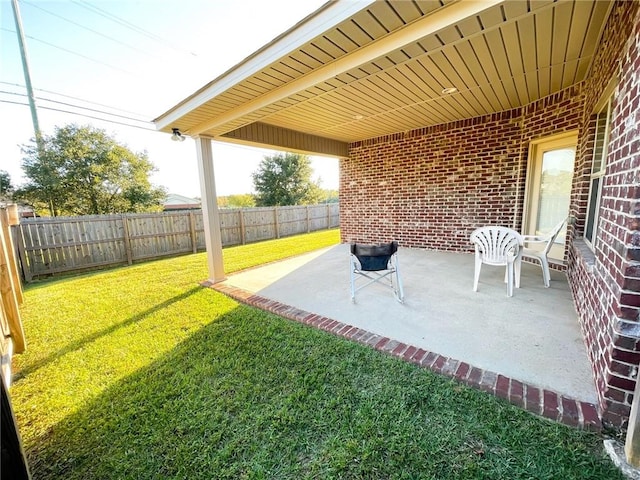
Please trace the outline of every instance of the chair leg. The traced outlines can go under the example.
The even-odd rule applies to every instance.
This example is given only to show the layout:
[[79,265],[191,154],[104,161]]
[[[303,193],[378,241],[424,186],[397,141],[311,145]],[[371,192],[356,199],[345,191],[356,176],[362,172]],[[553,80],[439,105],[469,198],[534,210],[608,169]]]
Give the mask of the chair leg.
[[542,256],[543,257],[540,257],[541,268],[542,266],[543,278],[544,284],[546,288],[549,288],[550,284],[550,274],[548,261],[546,256]]
[[398,264],[396,260],[395,265],[395,274],[396,278],[397,294],[397,298],[400,303],[404,303],[404,296],[402,282],[400,277]]
[[355,266],[353,261],[354,260],[350,259],[350,277],[351,295],[351,299],[352,303],[355,303],[355,275],[354,270]]
[[516,259],[514,263],[515,269],[514,275],[515,273],[515,286],[516,288],[520,288],[521,267],[522,263],[522,258],[521,256],[517,258]]
[[507,273],[508,277],[507,282],[507,295],[510,297],[514,296],[513,295],[514,273],[514,267],[513,262],[508,262],[507,265]]
[[475,260],[474,281],[473,290],[477,292],[478,290],[478,284],[480,273],[482,262],[478,255],[476,255]]

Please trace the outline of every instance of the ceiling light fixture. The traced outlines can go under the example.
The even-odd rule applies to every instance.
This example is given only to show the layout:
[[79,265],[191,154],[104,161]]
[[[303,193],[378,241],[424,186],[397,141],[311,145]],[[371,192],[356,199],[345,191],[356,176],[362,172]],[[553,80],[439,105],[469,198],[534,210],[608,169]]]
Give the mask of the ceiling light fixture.
[[458,91],[456,87],[446,87],[448,88],[444,88],[441,93],[444,95],[452,94]]
[[183,135],[181,133],[179,129],[180,128],[172,128],[173,133],[171,137],[171,140],[176,141],[180,141],[180,142],[184,141],[186,137]]

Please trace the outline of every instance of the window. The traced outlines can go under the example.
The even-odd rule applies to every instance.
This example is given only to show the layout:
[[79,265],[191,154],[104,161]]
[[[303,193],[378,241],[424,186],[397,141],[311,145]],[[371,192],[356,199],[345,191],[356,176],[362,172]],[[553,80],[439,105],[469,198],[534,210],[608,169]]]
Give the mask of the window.
[[584,237],[586,241],[592,249],[595,249],[596,238],[597,240],[599,210],[602,187],[602,181],[606,168],[606,159],[608,151],[609,135],[611,116],[611,98],[609,98],[605,104],[596,115],[596,119],[594,145],[593,160],[590,178],[590,186],[588,206]]

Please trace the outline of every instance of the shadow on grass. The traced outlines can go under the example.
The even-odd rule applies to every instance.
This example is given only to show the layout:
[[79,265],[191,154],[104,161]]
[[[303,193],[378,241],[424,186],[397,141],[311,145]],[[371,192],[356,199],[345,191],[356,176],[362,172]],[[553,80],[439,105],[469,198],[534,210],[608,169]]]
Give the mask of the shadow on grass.
[[121,322],[95,332],[90,335],[69,343],[63,348],[51,354],[46,357],[27,365],[18,372],[14,378],[16,382],[41,368],[43,368],[59,358],[82,348],[88,344],[94,342],[115,332],[118,330],[141,321],[159,311],[164,309],[193,295],[197,292],[202,290],[203,287],[197,286],[164,301]]
[[291,479],[310,478],[556,479],[614,479],[623,478],[602,452],[601,437],[540,419],[482,392],[475,391],[368,348],[249,307],[239,306],[206,325],[160,359],[108,389],[82,409],[62,420],[27,449],[35,479],[127,479],[182,478],[186,479],[263,478]]

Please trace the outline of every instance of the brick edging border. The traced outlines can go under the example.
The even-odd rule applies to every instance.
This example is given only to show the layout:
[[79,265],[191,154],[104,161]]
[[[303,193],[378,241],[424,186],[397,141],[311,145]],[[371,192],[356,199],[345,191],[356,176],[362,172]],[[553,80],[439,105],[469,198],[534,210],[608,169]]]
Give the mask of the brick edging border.
[[311,313],[224,283],[213,284],[209,281],[201,283],[203,287],[211,288],[236,300],[300,323],[306,324],[370,347],[445,376],[452,378],[466,385],[494,395],[534,414],[563,424],[588,430],[600,431],[602,427],[597,408],[594,404],[578,400],[510,378],[494,372],[478,368],[464,362],[397,341],[317,314]]

